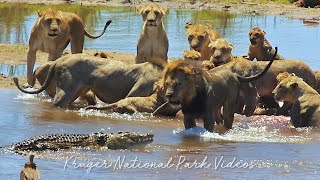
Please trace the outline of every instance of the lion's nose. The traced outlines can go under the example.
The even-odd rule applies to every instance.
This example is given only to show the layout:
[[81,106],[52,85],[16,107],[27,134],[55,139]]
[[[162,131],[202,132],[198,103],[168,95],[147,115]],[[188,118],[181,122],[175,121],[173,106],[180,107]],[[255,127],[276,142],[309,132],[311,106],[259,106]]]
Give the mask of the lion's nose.
[[152,23],[156,21],[153,19],[150,19],[147,21]]
[[221,57],[221,55],[216,55],[214,56],[216,59],[220,59]]

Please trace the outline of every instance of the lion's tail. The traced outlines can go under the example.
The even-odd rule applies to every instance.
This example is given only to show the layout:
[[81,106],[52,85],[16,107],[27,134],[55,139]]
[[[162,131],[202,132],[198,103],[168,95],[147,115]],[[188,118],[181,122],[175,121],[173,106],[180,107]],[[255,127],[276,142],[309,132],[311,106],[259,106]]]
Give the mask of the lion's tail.
[[13,80],[19,90],[25,93],[32,94],[36,94],[40,93],[47,88],[50,83],[54,73],[55,64],[53,64],[50,68],[45,81],[43,85],[38,89],[33,91],[28,91],[24,89],[19,85],[19,81],[18,78],[14,77]]
[[264,70],[257,74],[253,76],[248,77],[244,77],[237,74],[237,76],[240,82],[248,82],[256,80],[263,76],[269,69],[276,58],[278,50],[277,46],[276,48],[275,46],[275,51],[274,55],[272,59],[267,65],[264,69]]
[[107,28],[110,24],[112,21],[113,20],[108,20],[106,23],[104,28],[101,34],[97,36],[94,36],[90,34],[85,30],[85,35],[90,38],[93,39],[95,39],[101,37],[105,32]]

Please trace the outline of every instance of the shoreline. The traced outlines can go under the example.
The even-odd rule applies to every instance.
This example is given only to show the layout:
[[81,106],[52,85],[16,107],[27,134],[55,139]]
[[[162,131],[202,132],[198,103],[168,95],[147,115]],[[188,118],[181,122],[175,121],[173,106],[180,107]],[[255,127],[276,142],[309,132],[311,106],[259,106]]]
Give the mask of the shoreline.
[[[204,0],[198,1],[184,0],[170,1],[156,0],[152,1],[164,7],[171,8],[179,9],[202,10],[215,10],[226,11],[237,14],[260,15],[283,16],[285,17],[299,19],[308,19],[320,21],[320,8],[310,8],[298,7],[292,4],[284,4],[272,2],[264,3],[255,2],[252,0],[240,0],[236,2],[230,3],[230,1],[224,0],[217,2],[213,0]],[[49,2],[44,0],[0,0],[0,3],[16,3],[46,5],[71,5],[94,6],[110,6],[119,7],[123,6],[130,7],[135,7],[146,4],[152,2],[149,0],[110,0],[103,2],[100,0],[53,0]]]

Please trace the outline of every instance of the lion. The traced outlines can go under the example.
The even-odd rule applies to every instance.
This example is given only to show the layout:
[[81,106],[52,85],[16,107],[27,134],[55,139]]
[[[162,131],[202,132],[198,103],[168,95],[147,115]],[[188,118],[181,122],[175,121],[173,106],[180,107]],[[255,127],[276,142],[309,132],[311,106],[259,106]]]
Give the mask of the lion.
[[212,29],[213,28],[209,25],[195,24],[195,25],[189,22],[187,24],[186,22],[185,28],[191,51],[192,49],[197,51],[200,52],[201,56],[201,60],[209,60],[211,56],[211,50],[208,46],[210,42],[210,38],[212,40],[214,40],[221,37],[220,36],[218,32]]
[[94,93],[97,98],[106,103],[113,103],[127,97],[132,97],[147,96],[152,95],[154,83],[161,79],[161,75],[163,68],[157,65],[150,63],[145,63],[128,65],[120,61],[102,59],[91,55],[79,54],[71,54],[62,57],[53,62],[48,71],[48,74],[44,83],[38,90],[30,91],[22,89],[19,85],[17,78],[13,78],[14,81],[19,90],[26,93],[33,94],[39,93],[46,89],[54,79],[56,85],[53,103],[55,106],[62,107],[66,107],[81,95],[85,94],[90,90]]
[[314,89],[305,82],[299,77],[292,74],[286,73],[287,77],[282,79],[278,85],[277,85],[273,91],[274,98],[278,101],[286,101],[293,104],[290,111],[291,122],[294,127],[305,127],[307,126],[320,127],[320,94]]
[[[255,82],[255,86],[260,97],[268,98],[273,98],[272,93],[277,84],[276,78],[279,73],[284,72],[294,73],[298,76],[304,79],[304,81],[313,87],[317,86],[316,85],[315,76],[311,68],[303,62],[298,60],[288,60],[284,61],[277,61],[273,62],[273,64],[263,77],[262,77]],[[232,50],[233,46],[227,42],[227,40],[220,38],[210,43],[210,47],[212,48],[213,54],[217,53],[221,55],[219,59],[213,56],[209,59],[214,65],[231,70],[233,72],[243,76],[250,76],[255,73],[261,71],[265,67],[268,62],[262,61],[250,61],[244,58],[240,57],[234,57],[232,54]],[[281,112],[279,109],[279,113]]]
[[143,23],[142,31],[141,31],[137,46],[137,55],[135,59],[135,63],[140,63],[149,62],[163,66],[167,65],[168,56],[167,56],[169,45],[168,39],[163,23],[162,19],[168,9],[161,7],[154,3],[151,3],[145,6],[141,6],[137,8],[138,12],[142,15]]
[[183,51],[183,54],[184,60],[195,61],[199,61],[201,64],[203,68],[203,69],[208,70],[212,69],[215,66],[208,60],[199,60],[201,59],[201,55],[198,51],[192,50],[187,50]]
[[314,72],[316,79],[316,89],[319,94],[320,92],[320,70],[316,71],[314,71]]
[[84,40],[84,36],[94,39],[101,37],[105,32],[107,28],[111,22],[111,20],[107,21],[103,30],[101,34],[97,36],[94,36],[88,33],[84,28],[84,24],[80,17],[73,13],[57,11],[58,10],[51,8],[46,9],[38,11],[38,18],[36,22],[32,28],[29,40],[29,48],[27,56],[27,81],[29,85],[34,86],[35,80],[33,77],[33,70],[36,58],[36,54],[38,50],[49,53],[48,61],[53,61],[62,56],[64,50],[68,45],[70,41],[71,44],[71,53],[82,53],[83,49]]
[[[266,32],[258,27],[255,27],[249,31],[249,35],[250,43],[249,50],[247,55],[248,56],[244,57],[251,61],[254,60],[256,57],[257,61],[270,61],[275,51],[272,47],[271,45],[265,37],[266,33]],[[282,60],[284,59],[279,53],[276,58],[276,60]]]
[[173,116],[175,116],[178,111],[182,109],[181,108],[177,106],[173,106],[167,102],[164,96],[160,86],[159,83],[156,83],[154,91],[150,96],[144,97],[128,97],[124,99],[122,99],[117,102],[101,107],[89,106],[84,109],[89,109],[100,110],[110,112],[127,113],[131,114],[139,112],[150,113],[154,115]]
[[[163,81],[162,79],[163,85],[162,85],[165,96],[170,104],[177,105],[181,105],[182,111],[184,115],[184,125],[186,129],[188,129],[196,126],[195,119],[198,118],[202,118],[204,122],[204,128],[211,132],[213,131],[215,122],[218,124],[223,122],[225,128],[230,129],[232,128],[234,118],[234,114],[237,109],[237,105],[240,87],[240,82],[248,82],[253,81],[261,77],[268,69],[271,65],[273,61],[271,61],[266,68],[255,76],[247,77],[243,77],[231,72],[232,71],[222,68],[214,68],[209,71],[205,71],[199,64],[193,61],[182,60],[178,60],[168,64],[164,70]],[[223,121],[221,117],[221,109],[223,106]]]

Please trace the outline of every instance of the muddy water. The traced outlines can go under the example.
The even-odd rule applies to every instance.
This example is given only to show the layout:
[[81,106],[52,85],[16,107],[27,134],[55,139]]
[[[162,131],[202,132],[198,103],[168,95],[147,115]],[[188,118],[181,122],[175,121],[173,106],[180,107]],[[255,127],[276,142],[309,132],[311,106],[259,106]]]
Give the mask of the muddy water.
[[[104,132],[131,131],[144,133],[151,132],[155,134],[154,142],[143,147],[139,147],[132,150],[119,150],[113,151],[105,149],[101,150],[78,149],[66,150],[55,152],[46,152],[36,153],[38,167],[44,179],[64,179],[68,178],[75,179],[101,179],[107,177],[125,179],[130,177],[135,179],[157,177],[161,179],[172,179],[178,176],[182,179],[211,178],[235,179],[247,176],[253,179],[269,177],[290,178],[314,178],[319,176],[319,131],[311,128],[293,130],[289,125],[289,117],[276,117],[256,116],[248,118],[238,115],[236,117],[233,129],[225,134],[210,133],[199,127],[187,131],[183,130],[183,122],[179,119],[157,118],[146,114],[124,115],[113,113],[107,114],[94,111],[85,111],[81,109],[72,109],[66,110],[52,107],[51,101],[42,95],[38,96],[22,94],[15,90],[1,90],[0,117],[1,133],[0,145],[2,146],[43,134],[54,133],[88,133],[100,131]],[[16,179],[19,172],[27,158],[23,156],[15,155],[8,153],[0,153],[0,173],[9,179]],[[93,163],[100,163],[98,167],[88,168]],[[79,163],[88,166],[80,168]],[[198,126],[202,126],[202,122],[198,122]]]
[[[199,127],[187,131],[183,131],[183,122],[179,119],[173,119],[152,117],[148,114],[122,115],[115,113],[107,114],[79,109],[66,110],[52,107],[51,101],[43,96],[30,96],[22,94],[15,90],[0,90],[0,147],[35,136],[50,133],[89,133],[98,131],[109,132],[124,131],[128,130],[142,133],[151,132],[155,134],[154,142],[144,147],[121,151],[76,149],[54,152],[42,152],[36,154],[36,162],[43,178],[44,179],[105,179],[109,177],[113,179],[193,179],[206,178],[229,179],[242,179],[246,177],[250,179],[314,179],[319,177],[320,164],[319,143],[319,130],[309,128],[303,129],[292,129],[289,125],[289,118],[272,116],[255,116],[248,118],[240,115],[236,115],[234,126],[232,130],[224,134],[208,133],[201,127],[202,123],[198,122]],[[234,15],[222,12],[201,11],[170,10],[164,21],[170,42],[169,57],[181,57],[181,51],[188,48],[183,25],[188,21],[211,24],[235,46],[234,54],[244,54],[247,50],[249,41],[247,35],[248,30],[252,27],[259,26],[267,31],[267,37],[273,45],[279,46],[283,56],[301,59],[315,69],[319,69],[319,27],[304,26],[302,21],[278,17]],[[85,48],[112,51],[121,51],[135,53],[137,35],[141,28],[141,17],[131,8],[92,8],[72,6],[66,6],[59,9],[75,12],[81,15],[85,22],[89,31],[97,34],[102,28],[106,19],[114,20],[106,35],[97,40],[86,39]],[[36,18],[36,10],[44,7],[34,6],[17,6],[0,5],[0,14],[0,43],[27,43],[31,26]],[[8,153],[0,153],[0,175],[6,179],[17,179],[19,173],[28,158]],[[23,66],[15,67],[1,66],[2,72],[6,71],[8,75],[25,74]],[[100,168],[95,167],[90,169],[90,163],[99,163]],[[75,168],[80,163],[88,166]]]

